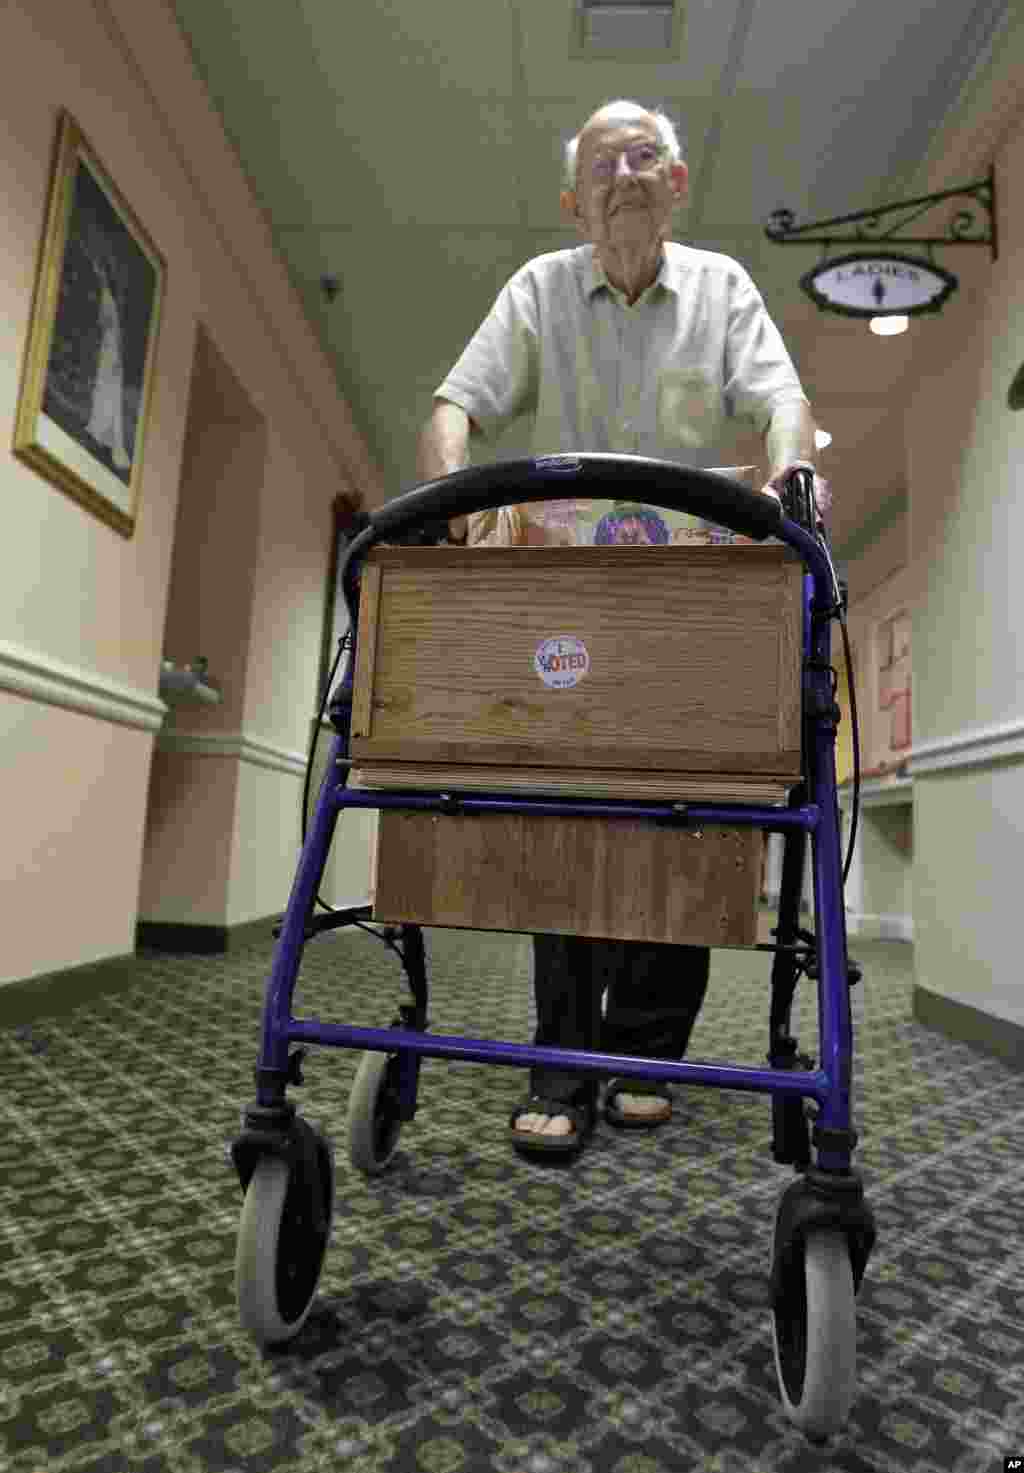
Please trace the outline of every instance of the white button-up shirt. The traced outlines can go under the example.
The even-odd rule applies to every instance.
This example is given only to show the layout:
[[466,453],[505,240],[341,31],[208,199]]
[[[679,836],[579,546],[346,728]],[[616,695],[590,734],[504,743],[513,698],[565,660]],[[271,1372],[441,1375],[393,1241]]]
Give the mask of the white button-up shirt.
[[702,468],[715,463],[714,447],[728,417],[741,416],[763,433],[779,404],[807,401],[789,355],[753,281],[741,264],[724,255],[665,241],[659,274],[633,306],[607,280],[594,245],[548,253],[529,261],[512,276],[435,396],[461,406],[489,440],[522,414],[534,414],[533,450],[537,455],[580,451],[638,454]]

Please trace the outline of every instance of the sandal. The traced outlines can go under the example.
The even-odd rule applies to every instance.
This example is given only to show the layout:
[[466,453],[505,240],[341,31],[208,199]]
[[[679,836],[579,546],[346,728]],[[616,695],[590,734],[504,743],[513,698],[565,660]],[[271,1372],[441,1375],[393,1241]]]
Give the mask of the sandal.
[[[609,1123],[618,1128],[651,1129],[666,1123],[672,1118],[671,1108],[673,1097],[669,1086],[664,1082],[616,1077],[609,1081],[604,1099],[604,1116]],[[626,1115],[615,1102],[616,1096],[623,1093],[655,1097],[665,1100],[669,1106],[667,1113],[657,1116]]]
[[[514,1110],[510,1119],[509,1132],[513,1145],[517,1150],[527,1154],[567,1157],[578,1154],[593,1131],[595,1123],[595,1108],[584,1101],[570,1102],[532,1095]],[[564,1115],[572,1121],[574,1129],[570,1135],[543,1135],[539,1133],[516,1130],[515,1123],[523,1114],[544,1114],[549,1116]]]

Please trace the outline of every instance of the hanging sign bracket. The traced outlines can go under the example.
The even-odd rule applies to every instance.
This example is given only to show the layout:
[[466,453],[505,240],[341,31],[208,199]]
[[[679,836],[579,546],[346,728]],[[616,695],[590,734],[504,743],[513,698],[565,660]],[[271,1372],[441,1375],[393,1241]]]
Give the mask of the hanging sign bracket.
[[[993,261],[998,258],[994,168],[985,178],[972,184],[891,205],[797,226],[793,212],[784,208],[774,210],[764,230],[768,238],[778,244],[822,244],[827,248],[838,245],[891,243],[895,245],[936,246],[973,245],[990,247]],[[937,205],[955,198],[969,199],[972,204],[956,212],[948,223],[945,235],[914,236],[898,233]],[[974,207],[979,205],[987,217],[988,233],[980,233]],[[883,229],[884,220],[893,215],[900,216],[888,230]],[[854,231],[840,232],[837,227],[855,226]]]

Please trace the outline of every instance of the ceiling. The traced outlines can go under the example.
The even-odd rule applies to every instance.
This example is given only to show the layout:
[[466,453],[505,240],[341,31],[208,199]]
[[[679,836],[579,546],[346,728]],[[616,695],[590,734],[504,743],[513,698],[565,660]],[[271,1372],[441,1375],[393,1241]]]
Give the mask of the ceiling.
[[[574,55],[575,0],[296,0],[285,4],[232,0],[171,0],[195,63],[266,216],[301,301],[336,371],[338,384],[392,495],[416,484],[416,437],[431,408],[431,397],[511,274],[531,257],[580,243],[558,213],[562,146],[600,104],[621,97],[664,108],[677,125],[690,171],[690,204],[677,214],[673,238],[734,256],[750,270],[790,348],[819,423],[834,435],[820,462],[835,490],[834,537],[839,555],[853,551],[859,529],[878,525],[880,507],[898,507],[905,487],[901,413],[928,318],[916,318],[902,337],[877,339],[862,321],[819,312],[798,288],[799,277],[820,258],[820,247],[774,245],[762,228],[773,210],[785,205],[804,223],[900,200],[973,71],[988,52],[1014,0],[679,0],[681,45],[664,60]],[[530,454],[529,425],[520,420],[495,445],[475,450],[476,462]],[[758,459],[759,444],[741,432],[721,450],[723,465]],[[946,268],[981,283],[980,250],[943,256]],[[320,287],[326,273],[340,283],[332,303]]]

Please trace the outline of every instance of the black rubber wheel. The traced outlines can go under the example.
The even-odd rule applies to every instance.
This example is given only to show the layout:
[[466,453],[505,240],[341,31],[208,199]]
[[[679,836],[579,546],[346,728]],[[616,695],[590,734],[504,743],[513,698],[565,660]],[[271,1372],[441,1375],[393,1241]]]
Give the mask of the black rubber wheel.
[[259,1159],[245,1195],[237,1240],[235,1273],[237,1302],[242,1325],[260,1344],[279,1344],[296,1337],[306,1320],[320,1279],[333,1220],[335,1185],[334,1152],[330,1142],[317,1130],[317,1157],[322,1179],[328,1179],[326,1230],[316,1233],[309,1191],[281,1158],[266,1154]]
[[388,1167],[396,1151],[402,1124],[398,1104],[388,1080],[388,1066],[393,1056],[377,1051],[363,1053],[350,1095],[347,1124],[350,1158],[353,1166],[368,1175],[378,1175]]
[[856,1346],[855,1301],[849,1246],[845,1235],[836,1229],[808,1232],[805,1250],[787,1274],[782,1307],[772,1309],[772,1338],[781,1398],[788,1417],[813,1441],[823,1441],[845,1425],[854,1396],[856,1380]]

